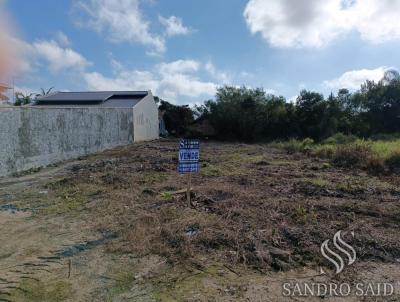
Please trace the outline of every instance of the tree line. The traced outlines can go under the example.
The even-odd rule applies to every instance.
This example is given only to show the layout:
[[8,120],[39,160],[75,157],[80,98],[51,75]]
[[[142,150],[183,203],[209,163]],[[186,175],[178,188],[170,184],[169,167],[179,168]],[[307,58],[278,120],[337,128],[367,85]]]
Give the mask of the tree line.
[[326,99],[321,93],[302,89],[295,102],[288,102],[284,97],[266,93],[264,89],[256,88],[226,86],[218,88],[214,99],[205,101],[202,105],[193,107],[173,105],[161,100],[160,110],[164,112],[165,123],[168,131],[179,136],[208,136],[207,133],[201,133],[201,128],[197,126],[205,122],[211,125],[214,130],[213,136],[219,139],[249,141],[271,140],[309,137],[316,141],[320,141],[337,133],[362,137],[369,137],[379,134],[391,134],[400,132],[400,78],[397,73],[389,71],[380,82],[366,81],[358,91],[352,93],[346,89],[341,89],[335,94],[331,93]]

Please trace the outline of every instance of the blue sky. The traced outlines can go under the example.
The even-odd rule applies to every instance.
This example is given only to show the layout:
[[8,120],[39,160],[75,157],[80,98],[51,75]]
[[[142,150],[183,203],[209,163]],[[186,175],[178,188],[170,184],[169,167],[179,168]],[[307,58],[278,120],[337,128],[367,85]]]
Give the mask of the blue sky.
[[344,86],[354,90],[366,79],[379,80],[386,68],[395,68],[399,65],[400,27],[397,21],[400,16],[400,0],[204,0],[200,1],[190,0],[34,0],[0,0],[1,16],[7,16],[6,34],[14,48],[12,52],[16,63],[8,79],[14,78],[15,86],[22,91],[36,91],[54,86],[56,90],[145,90],[149,89],[166,100],[177,103],[197,103],[213,97],[216,87],[224,84],[260,87],[290,99],[297,95],[302,88],[318,90],[326,94]]

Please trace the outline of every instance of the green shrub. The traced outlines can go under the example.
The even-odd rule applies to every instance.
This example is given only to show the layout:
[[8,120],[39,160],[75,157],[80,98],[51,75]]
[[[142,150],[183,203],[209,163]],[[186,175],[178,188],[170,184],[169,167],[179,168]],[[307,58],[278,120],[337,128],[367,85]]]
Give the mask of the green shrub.
[[346,135],[342,133],[338,133],[326,139],[322,142],[322,144],[337,145],[341,145],[346,144],[353,143],[357,141],[357,137],[353,135]]
[[335,153],[336,147],[337,146],[331,145],[316,145],[313,150],[312,155],[321,158],[328,158],[328,159],[332,158],[334,153]]
[[382,157],[375,155],[371,155],[367,161],[367,165],[366,166],[367,170],[373,174],[381,174],[386,172],[385,163]]
[[333,155],[332,160],[333,164],[340,167],[366,167],[369,159],[372,157],[373,153],[370,145],[366,143],[359,143],[361,142],[349,145],[344,145],[338,146],[336,150]]
[[193,126],[189,126],[186,131],[185,135],[185,138],[196,139],[202,139],[206,137],[206,135],[199,129]]
[[388,168],[390,172],[400,174],[400,151],[397,151],[391,155],[385,160],[385,164]]
[[314,140],[310,138],[306,138],[301,141],[296,139],[290,139],[289,141],[283,142],[272,143],[271,146],[282,149],[286,150],[289,154],[291,154],[299,152],[307,152],[312,149],[312,148],[314,144]]

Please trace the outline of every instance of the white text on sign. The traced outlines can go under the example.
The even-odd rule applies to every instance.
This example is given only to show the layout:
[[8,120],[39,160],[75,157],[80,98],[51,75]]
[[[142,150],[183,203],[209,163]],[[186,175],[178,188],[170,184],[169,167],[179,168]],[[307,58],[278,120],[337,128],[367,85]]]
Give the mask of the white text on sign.
[[193,149],[181,149],[179,153],[179,161],[198,161],[199,159],[199,150]]

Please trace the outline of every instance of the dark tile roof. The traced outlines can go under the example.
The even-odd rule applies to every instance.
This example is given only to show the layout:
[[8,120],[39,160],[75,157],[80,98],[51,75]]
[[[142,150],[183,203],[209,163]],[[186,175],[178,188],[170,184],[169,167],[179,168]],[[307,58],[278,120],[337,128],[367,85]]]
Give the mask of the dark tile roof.
[[149,93],[146,91],[100,91],[96,92],[56,92],[46,96],[38,97],[36,100],[36,105],[96,105],[107,106],[109,101],[110,106],[113,107],[118,104],[117,108],[118,107],[124,106],[123,102],[129,100],[131,104],[135,104],[145,97]]

